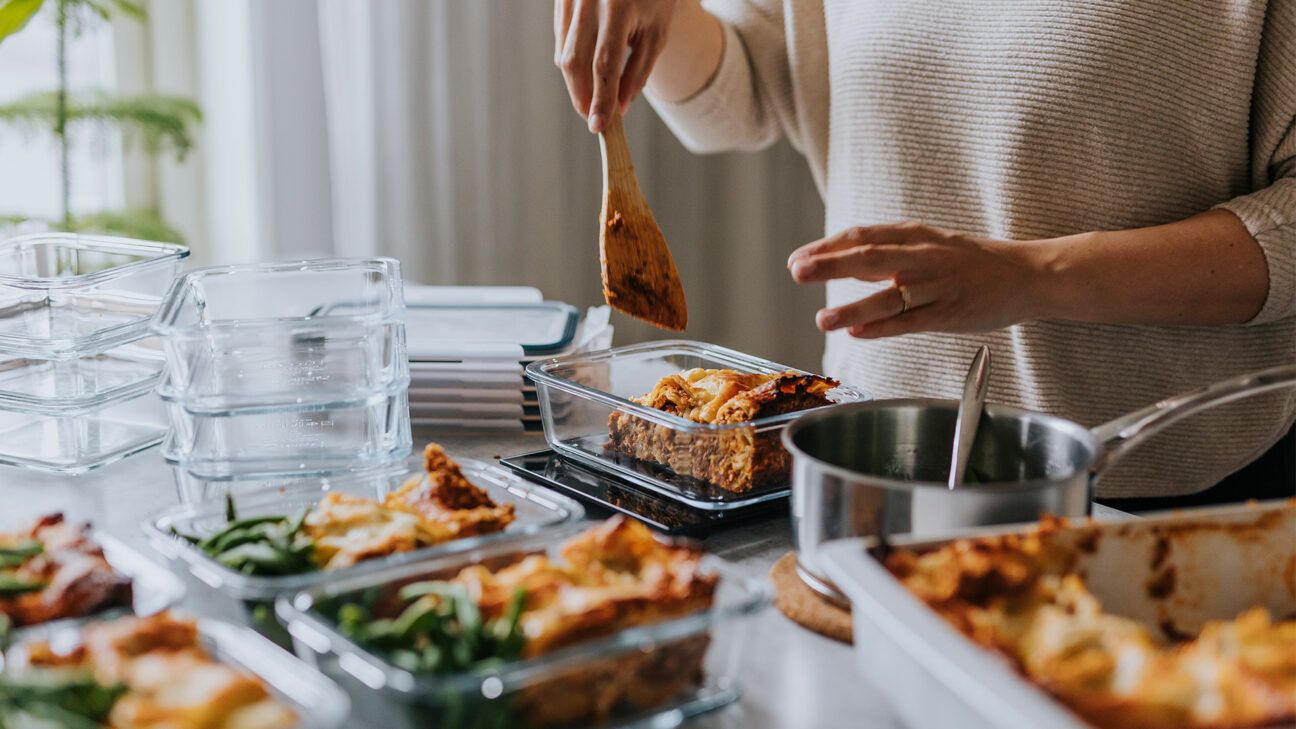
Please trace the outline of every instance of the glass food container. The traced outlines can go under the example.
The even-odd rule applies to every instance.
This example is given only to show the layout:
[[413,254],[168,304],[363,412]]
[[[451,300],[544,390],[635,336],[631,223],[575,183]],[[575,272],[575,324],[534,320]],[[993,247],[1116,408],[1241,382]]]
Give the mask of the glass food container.
[[[226,502],[220,498],[172,508],[143,524],[153,546],[170,559],[183,564],[196,578],[225,595],[239,600],[262,601],[396,565],[479,547],[497,540],[530,536],[583,518],[584,509],[573,500],[530,483],[497,466],[469,459],[456,459],[466,477],[499,504],[513,504],[516,520],[500,533],[470,537],[414,551],[362,562],[348,569],[283,576],[251,576],[224,567],[188,541],[175,536],[174,532],[203,538],[226,525]],[[289,480],[264,479],[246,482],[219,482],[207,484],[204,493],[213,497],[222,489],[236,488],[229,492],[240,518],[268,515],[293,516],[316,503],[331,490],[378,500],[413,478],[427,478],[423,471],[403,467],[385,472]]]
[[[627,700],[611,708],[610,726],[671,727],[702,713],[735,701],[740,693],[737,683],[750,618],[771,602],[766,582],[745,577],[723,560],[707,556],[701,568],[720,577],[712,607],[686,616],[654,624],[626,628],[611,635],[579,642],[540,656],[454,674],[434,676],[407,671],[342,635],[332,614],[335,605],[365,592],[424,579],[445,579],[472,565],[486,563],[499,568],[535,552],[556,555],[560,535],[578,532],[575,528],[524,539],[504,541],[469,552],[399,566],[322,585],[277,602],[277,614],[287,625],[298,655],[327,674],[392,697],[404,708],[382,716],[389,727],[411,728],[434,725],[443,729],[550,724],[540,716],[579,715],[604,692],[611,676],[632,681]],[[664,695],[660,687],[683,676],[679,690]],[[701,652],[701,671],[694,670]]]
[[153,321],[152,330],[164,339],[171,388],[192,413],[219,413],[241,409],[358,401],[409,380],[402,315],[404,308],[399,262],[386,258],[367,259],[332,259],[204,268],[189,272],[175,282]]
[[364,399],[337,403],[245,409],[227,413],[194,412],[164,384],[159,393],[166,405],[172,428],[163,449],[165,458],[201,478],[218,480],[254,476],[292,476],[388,467],[408,457],[412,446],[407,393],[404,381]]
[[162,403],[149,392],[140,396],[103,405],[94,405],[81,410],[56,410],[48,413],[37,409],[22,411],[0,410],[0,464],[71,475],[86,473],[156,445],[164,439],[168,430]]
[[74,359],[98,353],[146,336],[149,322],[189,251],[182,246],[101,236],[60,233],[44,233],[14,237],[0,243],[0,355],[37,359]]
[[[250,628],[210,619],[197,619],[200,642],[213,659],[258,677],[276,698],[298,716],[297,729],[341,729],[350,714],[350,699],[337,685],[319,673]],[[79,644],[85,623],[57,626],[39,635],[32,635],[5,651],[10,663],[20,667],[24,662],[24,643],[36,639],[46,640],[57,650],[71,650]]]
[[[662,377],[693,368],[730,369],[745,373],[775,374],[785,372],[808,373],[711,344],[686,341],[661,341],[536,362],[528,366],[527,373],[536,383],[545,435],[551,447],[563,455],[627,479],[632,482],[697,508],[715,510],[732,509],[786,497],[790,488],[790,459],[779,440],[782,429],[792,420],[812,409],[764,417],[740,424],[703,424],[630,401],[651,391]],[[779,464],[772,478],[745,491],[733,492],[696,476],[695,464],[726,457],[743,449],[769,463]],[[611,423],[632,423],[670,452],[669,462],[652,462],[635,458],[610,448]],[[843,384],[827,393],[834,404],[868,400],[868,393]]]
[[185,587],[172,573],[122,541],[102,531],[96,531],[92,538],[102,549],[106,560],[116,573],[129,578],[132,584],[130,608],[110,608],[89,617],[62,619],[15,629],[6,636],[0,636],[0,649],[7,642],[19,642],[40,637],[53,631],[95,620],[126,614],[149,616],[177,605],[185,596]]
[[82,413],[108,403],[129,399],[149,393],[160,380],[164,364],[161,351],[143,342],[121,346],[101,353],[70,360],[51,360],[0,356],[0,409],[54,415],[68,413]]

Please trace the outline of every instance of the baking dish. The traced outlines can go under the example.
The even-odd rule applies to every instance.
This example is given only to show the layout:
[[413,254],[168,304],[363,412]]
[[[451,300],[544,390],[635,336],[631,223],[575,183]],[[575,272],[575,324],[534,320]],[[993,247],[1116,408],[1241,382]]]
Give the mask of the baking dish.
[[73,475],[88,472],[144,450],[160,443],[168,432],[161,402],[149,392],[138,397],[82,410],[53,415],[36,412],[15,412],[0,410],[0,464]]
[[[584,509],[574,500],[531,484],[497,466],[474,460],[456,459],[468,480],[485,490],[495,503],[514,505],[516,519],[502,533],[471,537],[362,563],[347,569],[275,577],[246,575],[224,567],[190,543],[175,536],[173,532],[202,537],[226,525],[225,500],[218,499],[170,508],[143,525],[153,547],[170,559],[181,563],[197,578],[228,597],[258,602],[391,566],[473,548],[496,540],[524,537],[583,518]],[[403,467],[378,472],[276,482],[272,479],[209,485],[209,496],[222,486],[234,488],[228,491],[241,518],[265,515],[293,515],[314,504],[329,490],[378,499],[413,478],[426,478],[422,471]]]
[[[1159,636],[1167,625],[1179,633],[1194,634],[1207,619],[1232,619],[1251,606],[1265,606],[1276,619],[1296,614],[1296,585],[1291,584],[1291,565],[1296,565],[1296,502],[1288,501],[1170,512],[1117,523],[1086,523],[1052,533],[1057,544],[1074,546],[1073,572],[1079,573],[1107,611],[1138,620]],[[837,540],[823,546],[822,555],[828,575],[851,599],[857,661],[863,677],[882,688],[906,723],[915,729],[942,729],[953,726],[969,729],[1080,729],[1090,726],[1021,675],[1002,657],[972,643],[906,589],[869,551],[878,545],[876,538]],[[892,545],[922,551],[943,546],[952,539],[918,539],[892,538]],[[959,532],[956,537],[1033,531],[1034,525]],[[1169,591],[1152,589],[1153,585],[1165,586],[1166,573],[1173,573]]]
[[[242,670],[259,678],[276,698],[290,708],[298,717],[297,729],[340,729],[350,714],[350,700],[334,683],[251,629],[212,619],[197,619],[200,641],[213,659]],[[71,649],[80,643],[82,630],[86,623],[54,626],[40,634],[30,635],[9,650],[14,664],[22,665],[23,642],[39,639],[48,641],[56,649]]]
[[142,337],[154,312],[189,251],[182,246],[110,237],[60,233],[43,233],[14,237],[0,243],[0,354],[43,359],[68,359],[97,353]]
[[[778,436],[790,421],[810,410],[765,417],[744,423],[716,425],[696,422],[630,401],[649,392],[662,377],[692,368],[730,369],[746,373],[775,374],[790,371],[808,374],[773,362],[709,344],[686,341],[660,341],[535,362],[527,367],[527,374],[535,381],[546,438],[554,450],[599,469],[612,471],[636,484],[706,510],[734,508],[786,497],[790,490],[788,478],[737,493],[674,471],[663,465],[640,460],[608,450],[610,417],[616,412],[649,423],[667,432],[677,445],[694,452],[723,450],[726,441],[741,440],[763,443],[782,451]],[[869,399],[865,392],[842,384],[827,394],[834,403],[856,402]]]
[[722,560],[705,557],[701,568],[720,577],[712,608],[679,618],[622,630],[610,636],[581,642],[538,657],[442,676],[412,673],[359,646],[340,633],[328,610],[338,602],[375,588],[424,579],[444,579],[471,565],[486,563],[500,567],[530,554],[556,551],[560,537],[579,531],[574,528],[518,540],[504,541],[468,552],[391,568],[326,584],[277,601],[276,611],[287,625],[298,655],[328,674],[386,694],[409,708],[408,715],[391,719],[400,726],[476,727],[481,726],[526,726],[529,717],[518,714],[512,705],[524,696],[563,694],[586,698],[605,680],[616,660],[633,656],[668,661],[673,651],[686,650],[708,640],[701,678],[692,687],[656,706],[615,712],[611,725],[668,727],[738,699],[737,680],[749,618],[771,601],[765,582],[747,578]]
[[407,395],[404,382],[398,382],[386,391],[374,393],[364,399],[295,406],[270,407],[215,414],[193,412],[169,390],[160,390],[172,428],[163,449],[166,459],[205,479],[222,479],[253,475],[268,476],[303,475],[389,466],[408,455],[412,446]]
[[19,642],[46,635],[51,631],[97,619],[123,614],[149,616],[176,605],[185,597],[185,588],[172,573],[124,542],[102,531],[95,531],[92,539],[102,548],[105,559],[116,573],[130,578],[132,585],[132,603],[130,609],[116,608],[100,612],[88,618],[67,618],[15,629],[7,636],[0,636],[0,648],[7,642]]
[[[171,387],[191,412],[219,413],[248,408],[356,401],[409,380],[402,315],[404,309],[399,263],[391,258],[367,259],[331,259],[204,268],[191,271],[175,281],[152,323],[153,331],[163,337]],[[346,302],[346,307],[329,314],[329,305]]]
[[139,344],[127,344],[104,352],[75,359],[51,360],[0,356],[0,409],[54,415],[87,411],[108,403],[132,398],[147,393],[155,387],[161,377],[164,361],[160,349]]

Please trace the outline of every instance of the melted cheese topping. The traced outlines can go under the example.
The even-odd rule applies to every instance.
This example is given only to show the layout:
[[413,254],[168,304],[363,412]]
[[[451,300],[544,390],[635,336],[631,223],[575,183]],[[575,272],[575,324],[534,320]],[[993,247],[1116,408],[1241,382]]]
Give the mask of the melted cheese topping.
[[1171,729],[1263,726],[1296,719],[1296,619],[1275,623],[1263,608],[1251,609],[1234,619],[1208,623],[1194,639],[1167,645],[1137,621],[1105,612],[1079,576],[1065,572],[1065,559],[1044,549],[1036,535],[958,541],[921,555],[902,550],[887,557],[887,567],[914,593],[975,642],[1010,656],[1026,676],[1054,694],[1098,726],[1147,729]]
[[437,444],[429,444],[425,452],[426,479],[414,479],[386,497],[382,503],[366,498],[331,492],[308,514],[302,530],[315,542],[314,559],[326,570],[343,569],[365,560],[443,543],[467,536],[502,531],[514,518],[513,504],[494,504],[486,492],[467,480],[459,468]]
[[580,639],[607,634],[621,627],[655,622],[701,609],[711,603],[716,577],[700,573],[701,553],[690,547],[667,545],[655,539],[649,529],[637,521],[616,517],[579,535],[563,545],[561,563],[542,555],[532,555],[496,572],[480,565],[464,569],[454,580],[465,585],[486,615],[500,615],[519,588],[525,590],[525,604],[520,623],[527,640],[525,655],[535,655]]
[[799,390],[804,395],[821,397],[839,383],[833,380],[789,371],[776,374],[744,373],[729,369],[709,369],[695,368],[665,377],[658,381],[651,392],[632,401],[639,404],[673,413],[699,423],[731,423],[744,422],[754,419],[760,404],[784,394],[791,394]]

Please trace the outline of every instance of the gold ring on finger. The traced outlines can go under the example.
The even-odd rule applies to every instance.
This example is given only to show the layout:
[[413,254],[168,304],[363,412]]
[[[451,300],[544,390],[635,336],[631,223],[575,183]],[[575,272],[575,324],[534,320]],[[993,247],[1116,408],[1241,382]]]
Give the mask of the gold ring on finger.
[[911,294],[909,290],[905,285],[899,284],[895,284],[895,288],[899,294],[901,299],[902,307],[899,314],[904,315],[911,307]]

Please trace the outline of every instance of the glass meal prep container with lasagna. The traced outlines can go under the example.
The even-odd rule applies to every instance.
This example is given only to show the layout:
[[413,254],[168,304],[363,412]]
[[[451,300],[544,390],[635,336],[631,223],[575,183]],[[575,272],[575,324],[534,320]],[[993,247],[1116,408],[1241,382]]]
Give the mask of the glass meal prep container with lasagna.
[[[454,523],[470,519],[481,525],[482,511],[471,507],[488,505],[509,512],[499,530],[462,529],[462,536],[440,532],[425,543],[382,542],[399,538],[403,528],[417,529],[418,524],[393,523],[393,515],[378,507],[412,481],[418,490],[428,487],[428,469],[397,468],[384,471],[291,479],[260,479],[248,482],[211,482],[203,491],[211,498],[223,489],[229,500],[214,498],[169,509],[143,524],[153,546],[165,556],[184,565],[193,576],[224,595],[243,601],[266,601],[282,595],[391,566],[474,548],[495,540],[529,536],[583,518],[584,510],[576,501],[533,485],[497,466],[469,459],[455,459],[463,477],[479,490],[477,502],[465,503],[462,493],[451,506],[465,506],[464,519],[459,519],[455,510],[440,511],[433,518]],[[373,542],[356,546],[356,559],[332,560],[325,565],[303,563],[280,574],[247,568],[247,562],[238,562],[232,549],[207,548],[186,538],[208,539],[230,526],[231,509],[237,521],[253,522],[278,516],[287,522],[305,513],[317,516],[302,528],[307,535],[340,554],[351,546],[337,543],[352,539]]]
[[546,439],[555,451],[698,508],[715,510],[741,507],[785,497],[790,490],[790,457],[780,442],[780,433],[787,423],[804,413],[820,407],[869,399],[867,393],[836,381],[714,345],[687,341],[665,341],[629,346],[531,363],[526,372],[536,383]]
[[0,654],[0,726],[13,719],[14,726],[104,727],[127,726],[143,729],[341,729],[350,714],[350,699],[337,685],[251,629],[225,622],[166,612],[145,618],[124,617],[57,626],[26,636]]
[[50,360],[69,360],[95,354],[142,338],[148,330],[148,323],[190,251],[182,246],[110,237],[62,233],[43,233],[16,237],[0,242],[0,355]]
[[185,597],[185,588],[173,574],[120,540],[84,522],[68,519],[61,513],[51,513],[40,517],[6,525],[0,532],[0,649],[7,643],[24,640],[57,627],[118,615],[151,615],[172,607]]
[[402,316],[404,304],[399,262],[388,258],[334,259],[199,268],[177,279],[152,322],[152,330],[162,338],[167,356],[170,386],[191,412],[210,414],[250,409],[358,401],[409,381]]
[[722,560],[701,554],[692,544],[660,541],[638,521],[618,517],[522,540],[504,541],[466,553],[399,566],[322,585],[277,602],[277,614],[287,626],[298,655],[344,683],[377,691],[391,700],[373,708],[385,726],[463,729],[468,727],[669,726],[737,700],[743,648],[752,617],[771,600],[765,582],[745,577]]

